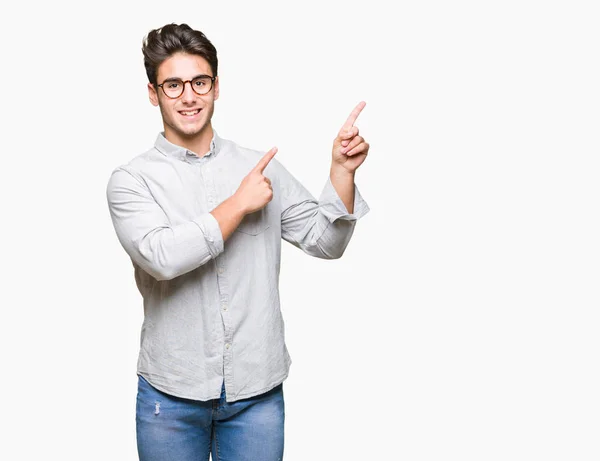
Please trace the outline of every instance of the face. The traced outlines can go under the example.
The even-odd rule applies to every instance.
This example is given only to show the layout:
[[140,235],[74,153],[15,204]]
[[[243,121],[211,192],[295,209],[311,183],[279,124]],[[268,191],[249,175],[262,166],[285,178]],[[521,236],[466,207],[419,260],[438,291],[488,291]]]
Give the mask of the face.
[[[160,107],[166,136],[175,139],[189,140],[203,133],[207,128],[211,127],[210,123],[214,110],[214,101],[218,99],[219,91],[219,81],[217,77],[210,92],[204,95],[199,95],[192,90],[191,83],[185,83],[183,94],[175,99],[171,99],[164,94],[163,90],[159,87],[155,89],[152,84],[148,83],[149,97],[152,104]],[[200,74],[213,76],[211,68],[207,60],[200,56],[182,53],[176,53],[162,63],[158,68],[157,83],[162,83],[169,78],[178,78],[183,81],[192,79]],[[196,115],[185,115],[181,113],[201,109]]]

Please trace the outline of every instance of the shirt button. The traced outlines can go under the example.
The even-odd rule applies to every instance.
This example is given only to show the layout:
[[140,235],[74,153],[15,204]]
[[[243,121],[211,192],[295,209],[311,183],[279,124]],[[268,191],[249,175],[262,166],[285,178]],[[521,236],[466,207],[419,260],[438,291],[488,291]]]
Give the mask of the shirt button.
[[224,268],[220,267],[218,269],[218,273],[221,274],[225,273],[224,272]]
[[223,304],[222,307],[225,312],[227,309],[227,304]]
[[227,350],[228,349],[230,348],[230,344],[228,342],[226,345]]

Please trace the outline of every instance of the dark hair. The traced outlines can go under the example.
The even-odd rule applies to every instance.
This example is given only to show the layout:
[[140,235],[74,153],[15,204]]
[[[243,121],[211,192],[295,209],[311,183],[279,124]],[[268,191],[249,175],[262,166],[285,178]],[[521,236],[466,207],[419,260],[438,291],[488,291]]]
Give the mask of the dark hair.
[[164,26],[160,28],[151,30],[143,40],[142,50],[144,57],[144,64],[149,82],[156,86],[158,68],[161,63],[177,52],[181,52],[198,55],[207,60],[210,65],[214,76],[217,76],[218,61],[216,48],[201,31],[194,30],[188,25],[184,23],[179,25],[172,23]]

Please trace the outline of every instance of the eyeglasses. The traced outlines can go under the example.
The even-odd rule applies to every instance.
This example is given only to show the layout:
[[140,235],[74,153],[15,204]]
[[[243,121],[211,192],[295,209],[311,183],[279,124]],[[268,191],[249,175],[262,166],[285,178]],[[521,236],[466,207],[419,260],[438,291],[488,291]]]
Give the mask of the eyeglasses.
[[190,80],[182,81],[181,79],[175,78],[165,80],[163,83],[156,86],[161,87],[165,95],[171,99],[175,99],[179,97],[183,94],[184,88],[186,83],[190,82],[191,87],[196,94],[200,95],[204,95],[210,92],[217,77],[211,77],[207,75],[202,75]]

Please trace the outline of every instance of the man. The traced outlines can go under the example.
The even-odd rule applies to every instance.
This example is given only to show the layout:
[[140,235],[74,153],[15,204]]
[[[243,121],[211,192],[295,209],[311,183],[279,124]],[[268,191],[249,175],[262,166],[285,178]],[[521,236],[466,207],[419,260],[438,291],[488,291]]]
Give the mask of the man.
[[185,24],[169,24],[149,32],[142,47],[151,103],[160,108],[164,129],[157,137],[153,148],[112,171],[107,188],[108,205],[118,239],[132,260],[136,283],[144,302],[144,318],[137,369],[138,377],[136,424],[138,451],[141,461],[194,460],[220,459],[262,461],[283,459],[284,409],[282,382],[287,378],[291,360],[284,342],[284,323],[280,312],[278,284],[282,238],[310,255],[328,260],[341,257],[352,235],[357,220],[370,210],[354,184],[355,171],[366,158],[369,147],[353,125],[365,102],[356,107],[334,140],[329,178],[318,201],[275,159],[276,147],[265,153],[246,148],[218,136],[210,122],[219,93],[217,50],[204,35]]

